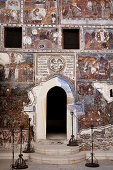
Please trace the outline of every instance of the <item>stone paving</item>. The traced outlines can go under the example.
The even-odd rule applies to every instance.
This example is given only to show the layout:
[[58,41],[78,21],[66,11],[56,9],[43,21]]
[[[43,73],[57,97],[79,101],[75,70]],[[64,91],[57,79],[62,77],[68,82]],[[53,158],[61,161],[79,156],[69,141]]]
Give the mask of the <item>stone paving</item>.
[[[28,166],[29,167],[25,170],[88,170],[92,169],[103,170],[113,170],[113,161],[105,160],[101,161],[99,161],[99,163],[100,167],[96,168],[93,168],[85,167],[85,162],[77,163],[78,164],[66,165],[40,165],[36,163],[30,161],[26,162]],[[13,170],[10,168],[11,162],[11,160],[0,160],[0,170]]]

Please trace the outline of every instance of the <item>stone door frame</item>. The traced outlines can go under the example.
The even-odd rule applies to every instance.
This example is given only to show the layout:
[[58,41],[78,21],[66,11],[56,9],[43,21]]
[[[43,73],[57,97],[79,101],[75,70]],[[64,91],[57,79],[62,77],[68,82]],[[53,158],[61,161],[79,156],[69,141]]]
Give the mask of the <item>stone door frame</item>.
[[[75,102],[75,98],[74,91],[71,86],[69,82],[66,80],[62,78],[58,77],[53,77],[55,78],[52,78],[43,84],[40,88],[37,86],[32,89],[33,93],[35,97],[35,108],[36,106],[35,115],[35,130],[36,140],[46,139],[46,114],[47,94],[50,89],[56,86],[63,88],[65,90],[67,97],[67,108],[66,123],[67,121],[66,130],[66,138],[69,140],[71,138],[72,128],[72,124],[70,112],[71,112],[71,106],[72,108]],[[74,118],[74,126],[73,131],[76,139],[77,129],[76,110],[74,109],[73,111],[75,115]]]

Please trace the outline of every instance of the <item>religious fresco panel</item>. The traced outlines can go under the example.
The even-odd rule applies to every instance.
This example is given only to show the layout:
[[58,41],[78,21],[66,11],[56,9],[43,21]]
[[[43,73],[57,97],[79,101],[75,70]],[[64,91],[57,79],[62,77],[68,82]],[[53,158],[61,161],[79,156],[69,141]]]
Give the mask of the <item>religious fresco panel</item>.
[[38,50],[49,49],[57,49],[58,47],[58,29],[56,28],[40,28],[34,27],[36,28],[29,27],[25,29],[27,30],[26,31],[25,35],[26,34],[23,38],[24,47],[27,48],[40,49]]
[[112,50],[113,48],[113,30],[111,29],[98,29],[92,28],[90,29],[84,29],[84,37],[85,49],[98,50],[107,49],[105,50],[109,49]]
[[[80,53],[82,54],[78,54],[77,72],[77,79],[92,80],[108,80],[110,76],[109,69],[109,65],[108,58],[107,54],[88,54],[84,53],[86,54]],[[111,59],[113,57],[112,53],[111,55]]]
[[[85,115],[78,115],[79,119],[79,130],[81,129],[85,129],[91,126],[92,123],[95,127],[100,126],[104,126],[108,124],[113,124],[113,110],[112,108],[113,100],[109,101],[105,98],[106,94],[105,95],[106,91],[105,82],[102,87],[101,86],[101,82],[99,86],[104,89],[103,95],[98,89],[99,88],[95,86],[93,82],[84,82],[80,81],[78,82],[77,83],[77,95],[78,103],[83,103],[84,105],[85,111]],[[107,84],[108,86],[108,87],[112,85]]]
[[23,83],[33,83],[34,79],[34,65],[33,67],[34,59],[33,60],[34,56],[35,55],[28,53],[0,53],[0,80],[1,82],[4,81]]
[[112,81],[113,79],[113,57],[112,60],[110,62],[110,77]]
[[110,75],[110,80],[113,81],[113,54],[108,54],[109,67],[110,67],[109,71]]
[[86,1],[80,0],[62,0],[62,18],[65,19],[69,19],[84,18],[101,19],[113,19],[113,0],[84,0]]
[[50,24],[54,25],[57,24],[57,1],[55,0],[25,0],[24,5],[24,23],[28,23],[43,24]]
[[21,10],[20,12],[21,4],[21,0],[0,0],[0,22],[3,23],[20,23],[20,16]]

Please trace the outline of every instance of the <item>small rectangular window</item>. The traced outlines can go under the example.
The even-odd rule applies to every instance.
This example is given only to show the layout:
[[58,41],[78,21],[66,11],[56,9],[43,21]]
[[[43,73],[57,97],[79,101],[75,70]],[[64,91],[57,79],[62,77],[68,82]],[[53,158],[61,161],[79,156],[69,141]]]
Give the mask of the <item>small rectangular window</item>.
[[113,89],[110,89],[110,97],[113,97]]
[[66,49],[79,49],[79,29],[63,29],[63,48]]
[[5,27],[4,34],[4,47],[7,48],[22,48],[22,27]]

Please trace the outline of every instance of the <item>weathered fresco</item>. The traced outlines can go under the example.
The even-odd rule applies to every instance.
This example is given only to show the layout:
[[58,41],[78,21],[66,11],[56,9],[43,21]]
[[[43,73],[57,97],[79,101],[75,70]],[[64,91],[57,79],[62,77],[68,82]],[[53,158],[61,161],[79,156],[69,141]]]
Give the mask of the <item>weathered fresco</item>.
[[57,1],[53,0],[25,0],[24,5],[24,23],[29,23],[44,24],[56,24],[57,22]]
[[[84,103],[85,109],[85,115],[79,116],[79,130],[84,128],[86,129],[91,126],[92,123],[95,127],[98,126],[104,126],[108,124],[113,124],[113,110],[112,107],[113,103],[112,99],[111,102],[105,98],[105,95],[110,95],[110,92],[108,91],[106,91],[106,87],[103,91],[105,92],[100,92],[97,87],[96,87],[94,83],[84,82],[77,82],[77,88],[78,100],[80,103]],[[112,86],[108,84],[107,87],[108,90],[110,86],[113,87],[113,86]],[[103,89],[105,86],[105,84],[103,84]],[[98,87],[102,88],[100,83],[100,86]]]
[[27,82],[29,83],[34,81],[34,73],[33,62],[34,58],[33,54],[27,53],[0,53],[0,81],[6,81],[19,82],[23,83]]
[[84,36],[85,42],[84,40],[85,45],[85,49],[97,50],[98,48],[98,50],[101,49],[113,49],[113,30],[111,29],[94,29],[90,28],[92,29],[84,29]]
[[109,64],[108,57],[112,59],[113,57],[112,53],[111,56],[107,54],[91,54],[87,53],[89,54],[79,54],[78,56],[77,73],[77,78],[79,79],[96,80],[108,80],[110,77],[110,68],[112,71],[112,66],[109,66]]
[[86,1],[80,0],[62,0],[62,13],[63,19],[67,19],[71,18],[72,19],[81,18],[85,18],[102,19],[109,19],[107,18],[112,19],[113,17],[113,0],[84,0]]
[[21,4],[21,0],[0,0],[0,22],[3,23],[19,23],[20,21]]
[[113,56],[110,60],[109,58],[110,71],[110,78],[113,82]]
[[[13,133],[9,130],[5,129],[4,130],[0,130],[0,137],[1,135],[0,141],[0,145],[8,149],[11,147],[12,138],[11,133]],[[13,132],[15,133],[14,142],[15,144],[20,144],[20,130],[18,129]],[[28,136],[28,131],[27,130],[23,130],[22,136],[23,138],[23,143],[26,142],[27,142]],[[11,145],[6,145],[9,143]],[[18,149],[18,145],[16,146]]]
[[54,49],[58,48],[58,29],[56,28],[36,28],[29,27],[25,29],[27,30],[26,31],[25,35],[26,34],[23,38],[23,40],[25,48],[33,48],[41,50],[42,49]]

